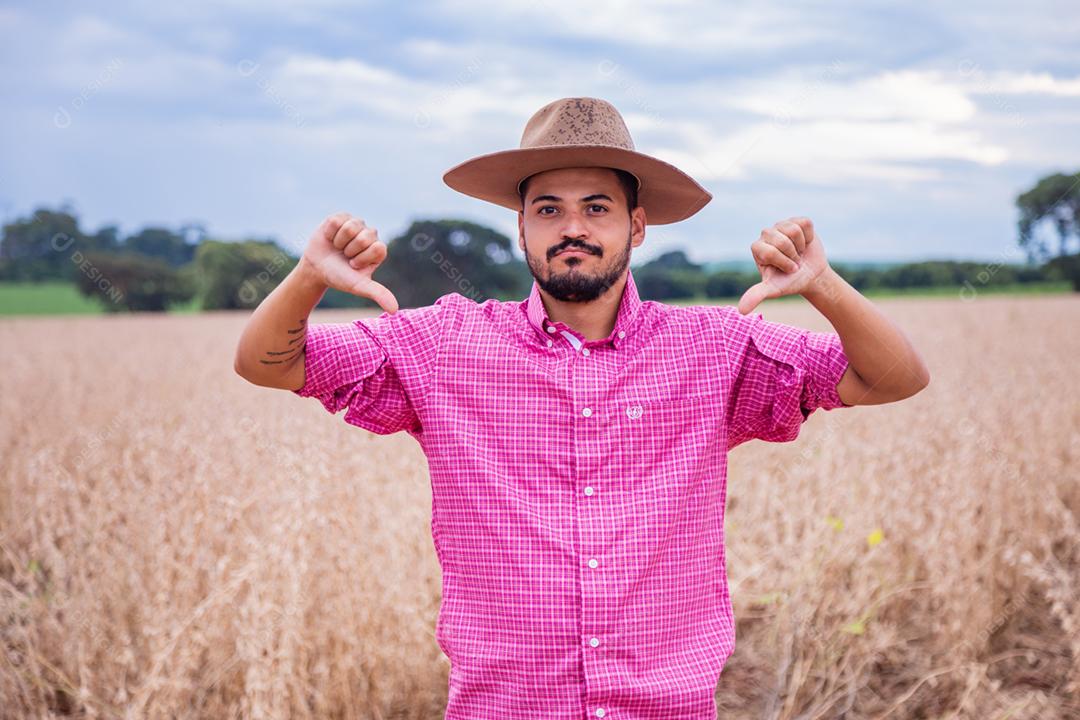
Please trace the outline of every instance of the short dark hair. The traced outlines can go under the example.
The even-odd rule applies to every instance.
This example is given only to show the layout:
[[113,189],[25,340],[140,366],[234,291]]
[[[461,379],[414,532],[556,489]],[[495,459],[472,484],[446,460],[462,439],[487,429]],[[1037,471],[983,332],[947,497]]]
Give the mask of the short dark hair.
[[[615,172],[618,181],[623,190],[627,204],[628,213],[633,211],[638,205],[638,181],[637,177],[627,171],[616,168],[606,168]],[[519,193],[521,199],[523,212],[529,182],[532,176],[530,175],[521,181]]]

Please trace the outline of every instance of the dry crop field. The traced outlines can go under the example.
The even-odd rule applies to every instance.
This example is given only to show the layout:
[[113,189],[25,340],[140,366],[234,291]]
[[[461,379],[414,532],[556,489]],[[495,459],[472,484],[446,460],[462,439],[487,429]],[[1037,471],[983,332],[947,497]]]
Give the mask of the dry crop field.
[[[375,436],[327,413],[317,401],[250,385],[232,372],[233,351],[247,313],[211,313],[202,315],[2,319],[0,537],[0,713],[3,717],[442,718],[449,667],[434,638],[441,578],[430,536],[430,492],[424,455],[409,435]],[[727,537],[738,644],[716,693],[723,718],[1080,718],[1080,341],[1080,296],[876,299],[907,332],[931,366],[932,385],[905,403],[814,413],[791,444],[748,443],[731,453]],[[830,328],[802,301],[763,305],[766,318],[822,330]],[[315,313],[312,322],[346,321],[352,312]]]

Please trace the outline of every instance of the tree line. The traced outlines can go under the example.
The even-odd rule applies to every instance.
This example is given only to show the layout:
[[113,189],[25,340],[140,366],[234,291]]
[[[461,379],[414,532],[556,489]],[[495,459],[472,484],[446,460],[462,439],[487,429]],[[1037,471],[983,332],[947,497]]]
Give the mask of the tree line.
[[[273,239],[222,240],[210,237],[201,225],[186,225],[178,229],[152,226],[122,238],[116,226],[105,226],[92,233],[82,230],[72,208],[41,208],[4,226],[0,246],[0,282],[72,282],[84,296],[98,299],[106,311],[162,311],[181,304],[193,304],[201,310],[253,309],[299,261]],[[839,274],[860,291],[945,287],[972,292],[999,286],[1066,280],[1080,292],[1080,254],[1071,248],[1080,238],[1080,175],[1051,175],[1019,197],[1018,243],[1028,256],[1027,264],[934,260],[881,267],[832,264]],[[524,298],[533,280],[524,261],[514,256],[512,239],[490,228],[461,219],[414,220],[406,231],[388,242],[389,255],[377,271],[377,280],[392,288],[402,307],[427,306],[446,293],[456,292],[480,302],[489,297],[505,300]],[[643,299],[664,300],[738,297],[761,277],[750,261],[742,267],[721,268],[694,263],[679,249],[632,268]],[[331,289],[325,295],[319,307],[377,307],[373,302]],[[1047,227],[1057,238],[1054,244],[1047,241]]]

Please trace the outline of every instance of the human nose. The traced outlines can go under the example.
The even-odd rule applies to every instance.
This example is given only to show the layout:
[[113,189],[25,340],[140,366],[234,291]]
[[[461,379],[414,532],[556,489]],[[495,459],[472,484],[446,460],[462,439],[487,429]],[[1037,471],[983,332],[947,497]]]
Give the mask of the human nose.
[[581,214],[575,211],[571,211],[564,215],[565,221],[561,230],[563,238],[581,238],[588,237],[588,227]]

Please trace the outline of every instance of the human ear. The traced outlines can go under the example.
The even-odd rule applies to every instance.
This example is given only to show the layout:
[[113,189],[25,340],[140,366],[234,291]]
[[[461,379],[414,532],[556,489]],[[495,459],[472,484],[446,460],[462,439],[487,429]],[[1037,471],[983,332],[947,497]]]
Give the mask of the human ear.
[[641,245],[645,238],[647,219],[645,208],[639,205],[631,213],[631,226],[632,246],[637,247]]

